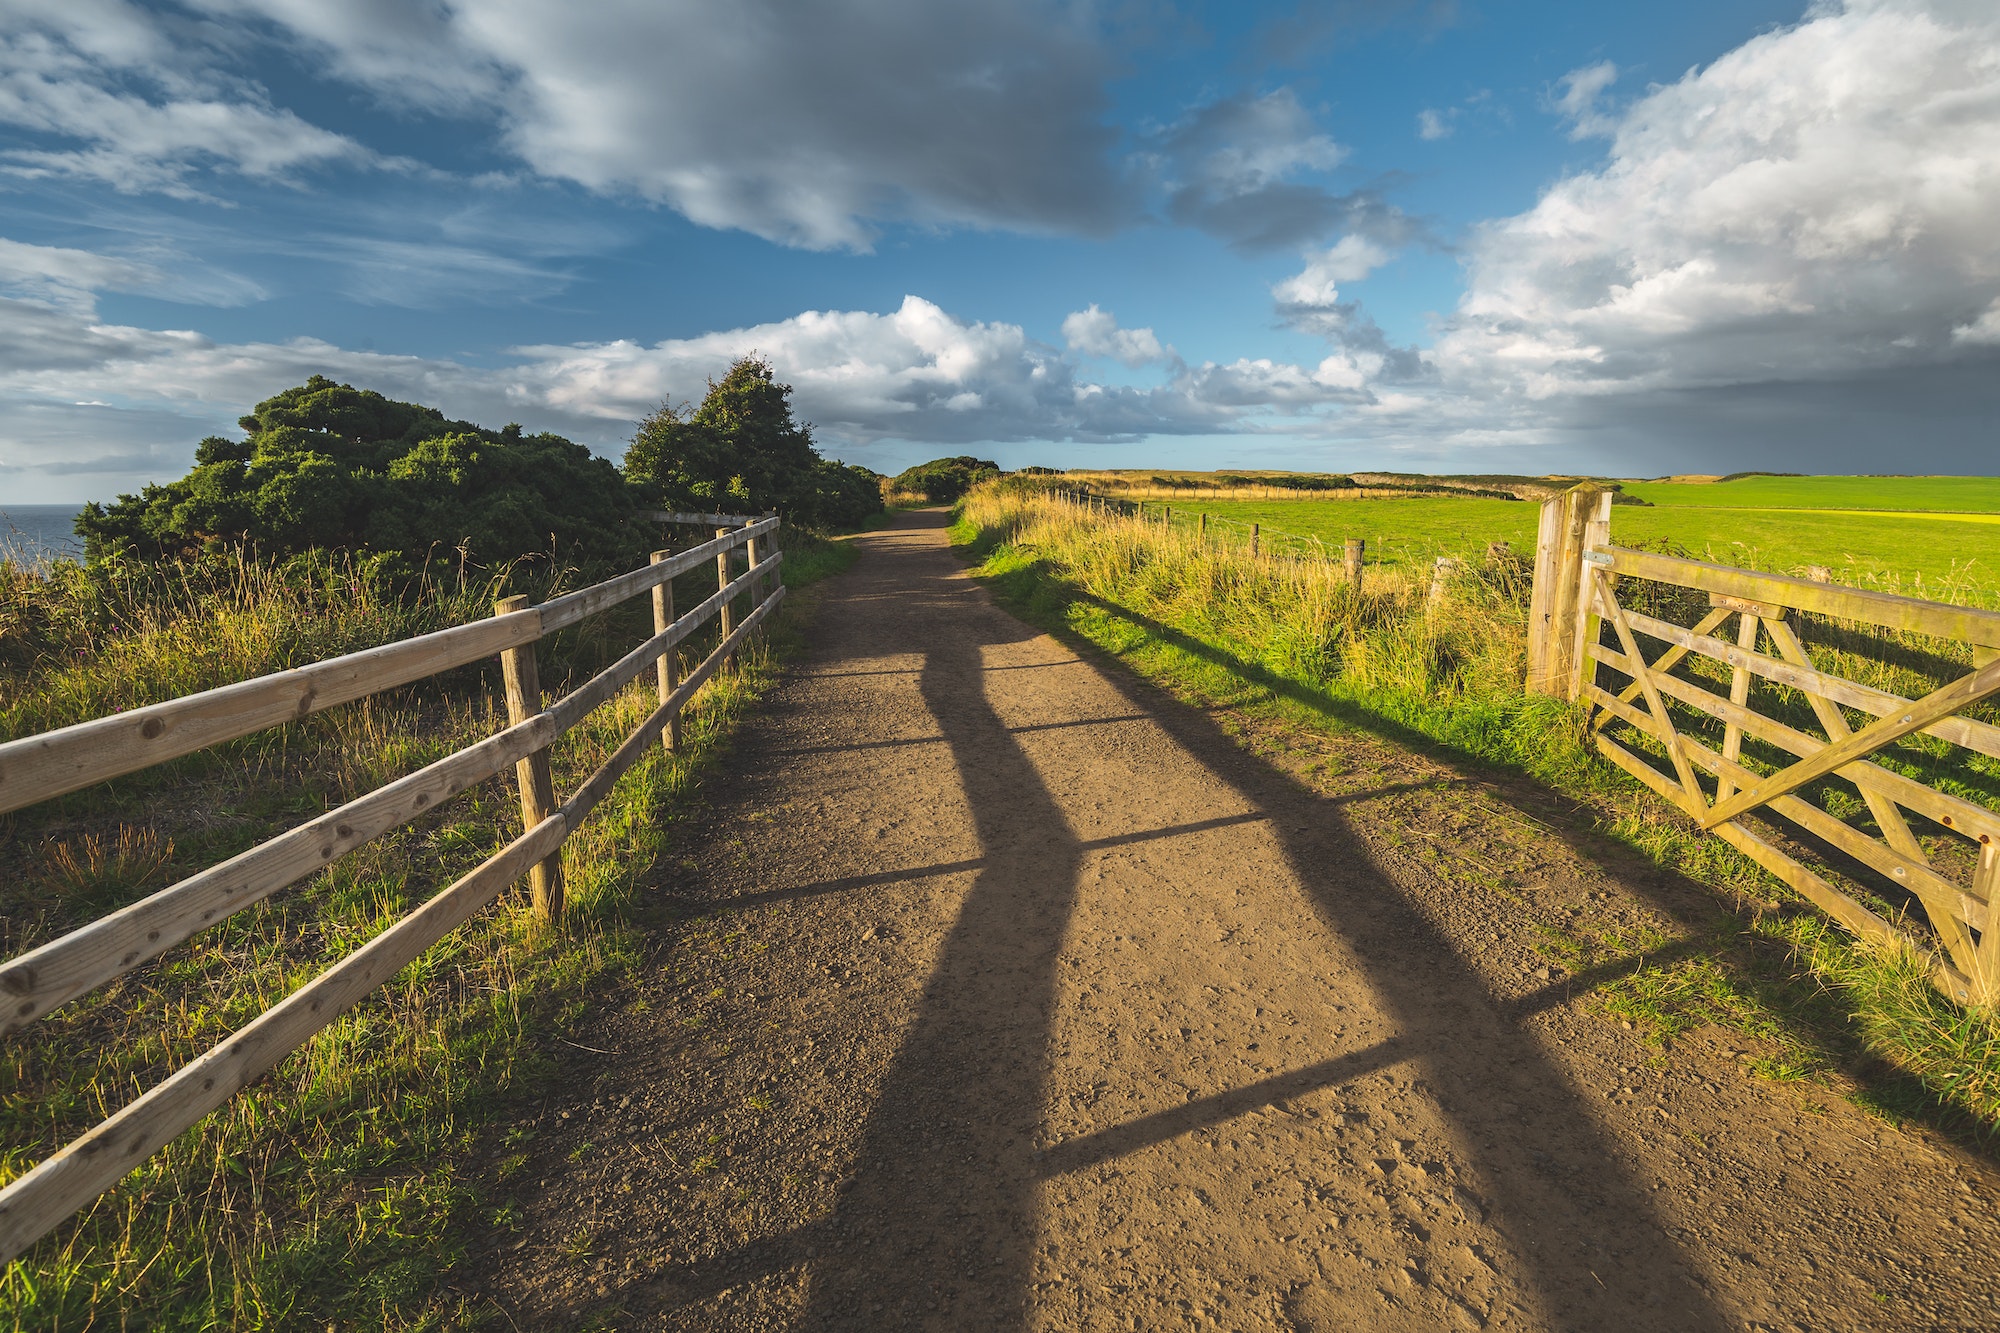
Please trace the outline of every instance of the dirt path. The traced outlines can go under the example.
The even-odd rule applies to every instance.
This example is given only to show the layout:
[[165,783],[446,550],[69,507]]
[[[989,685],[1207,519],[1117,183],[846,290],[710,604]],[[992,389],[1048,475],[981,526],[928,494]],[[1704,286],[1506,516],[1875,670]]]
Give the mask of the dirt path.
[[1633,1035],[1589,1013],[1533,947],[1540,926],[1586,912],[1684,934],[1715,909],[1700,893],[1568,830],[1558,806],[1368,740],[1313,740],[1318,752],[1278,764],[1203,714],[1106,672],[995,608],[945,547],[938,514],[862,539],[865,558],[826,590],[811,651],[732,756],[693,854],[661,894],[681,918],[654,931],[651,962],[617,1007],[575,1030],[560,1094],[525,1114],[486,1193],[512,1201],[466,1289],[518,1326],[667,1328],[1782,1329],[1991,1327],[2000,1271],[1996,1172],[1931,1135],[1894,1130],[1824,1092],[1751,1079],[1728,1046],[1691,1043],[1662,1070]]

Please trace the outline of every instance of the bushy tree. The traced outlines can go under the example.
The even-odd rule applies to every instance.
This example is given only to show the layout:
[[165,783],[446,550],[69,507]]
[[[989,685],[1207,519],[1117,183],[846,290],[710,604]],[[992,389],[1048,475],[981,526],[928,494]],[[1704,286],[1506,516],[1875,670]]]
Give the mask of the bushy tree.
[[216,546],[245,545],[266,556],[288,556],[319,547],[381,553],[410,571],[432,557],[458,560],[457,547],[488,566],[539,552],[592,565],[627,565],[641,559],[651,533],[640,503],[612,464],[557,434],[526,435],[514,424],[498,432],[446,418],[438,411],[316,376],[263,402],[239,423],[249,436],[241,442],[212,436],[197,446],[195,467],[184,478],[85,509],[76,522],[91,560],[124,550],[150,556],[185,554]]
[[790,386],[778,382],[770,363],[752,355],[736,361],[720,380],[711,380],[701,406],[664,404],[641,423],[623,463],[626,478],[667,509],[751,513],[778,510],[794,523],[818,527],[855,527],[882,508],[876,473],[820,457],[808,426],[794,421],[789,405]]
[[952,504],[975,484],[1000,474],[997,463],[968,456],[959,456],[932,460],[908,469],[894,478],[891,484],[894,489],[923,495],[929,504]]

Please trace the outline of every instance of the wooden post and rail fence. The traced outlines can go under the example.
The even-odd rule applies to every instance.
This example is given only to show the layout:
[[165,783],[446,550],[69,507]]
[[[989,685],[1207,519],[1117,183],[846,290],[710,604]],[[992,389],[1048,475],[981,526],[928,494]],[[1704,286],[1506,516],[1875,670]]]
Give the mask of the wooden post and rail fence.
[[[2000,692],[2000,613],[1845,587],[1816,565],[1802,579],[1616,546],[1610,532],[1612,492],[1587,483],[1543,502],[1528,628],[1528,689],[1582,704],[1598,752],[1863,938],[1931,956],[1934,984],[1963,1003],[2000,1005],[2000,923],[1992,915],[2000,878],[2000,813],[1941,787],[1953,749],[1917,765],[1891,748],[1916,734],[1991,758],[2000,758],[2000,727],[1963,714]],[[1839,674],[1814,660],[1800,630],[1830,626],[1848,654],[1859,644],[1927,643],[1930,662],[1968,661],[1964,674],[1914,699]],[[1913,898],[1934,937],[1925,938],[1828,878],[1837,866],[1839,878],[1861,884],[1878,875],[1877,902]],[[1685,626],[1638,606],[1701,602],[1673,589],[1706,593],[1704,613]],[[1765,762],[1750,768],[1745,742],[1759,746]],[[1784,821],[1775,828],[1744,823],[1751,814]],[[1829,802],[1838,780],[1853,796]]]
[[[782,602],[776,516],[655,514],[663,522],[714,526],[717,536],[688,550],[655,552],[649,565],[533,606],[518,596],[499,602],[490,618],[0,745],[0,814],[24,807],[482,660],[501,658],[508,711],[506,729],[0,965],[0,1037],[14,1032],[341,858],[512,767],[519,787],[524,830],[499,851],[219,1043],[0,1190],[0,1262],[4,1264],[235,1095],[526,876],[537,915],[552,921],[564,910],[560,852],[566,839],[654,742],[678,748],[681,711]],[[565,697],[543,703],[535,653],[540,638],[650,592],[654,634]],[[549,746],[652,668],[659,705],[572,795],[558,803],[551,778]],[[672,579],[714,561],[719,590],[676,617]],[[721,623],[716,647],[682,677],[675,648],[713,619]],[[737,621],[732,606],[746,597],[751,608]],[[731,577],[739,550],[749,567]]]

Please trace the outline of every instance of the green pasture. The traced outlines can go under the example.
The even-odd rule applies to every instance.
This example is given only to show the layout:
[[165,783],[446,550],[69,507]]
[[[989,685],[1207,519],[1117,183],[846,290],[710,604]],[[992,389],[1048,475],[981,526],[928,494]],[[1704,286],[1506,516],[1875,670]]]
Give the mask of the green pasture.
[[[1826,565],[1840,582],[1940,600],[2000,601],[2000,513],[1890,512],[1783,505],[1702,506],[1664,501],[1652,506],[1618,505],[1612,509],[1611,534],[1617,544],[1659,546],[1664,543],[1717,563],[1796,574],[1810,565]],[[1246,536],[1251,522],[1263,525],[1267,549],[1282,550],[1317,540],[1336,556],[1348,536],[1367,539],[1371,564],[1427,561],[1438,555],[1482,556],[1487,543],[1504,539],[1524,556],[1532,553],[1538,521],[1537,504],[1475,498],[1423,497],[1410,499],[1218,501],[1173,506],[1176,526],[1206,511],[1217,532]],[[1734,493],[1732,484],[1673,486],[1671,490]],[[2000,509],[2000,483],[1981,479],[1972,486],[1988,488]],[[1905,479],[1823,478],[1814,481],[1878,483]],[[1146,510],[1156,516],[1164,506],[1153,501]]]
[[1681,508],[1813,509],[1891,511],[1954,511],[2000,514],[2000,477],[1885,476],[1749,476],[1726,482],[1704,483],[1666,482],[1625,482],[1624,491],[1655,506]]

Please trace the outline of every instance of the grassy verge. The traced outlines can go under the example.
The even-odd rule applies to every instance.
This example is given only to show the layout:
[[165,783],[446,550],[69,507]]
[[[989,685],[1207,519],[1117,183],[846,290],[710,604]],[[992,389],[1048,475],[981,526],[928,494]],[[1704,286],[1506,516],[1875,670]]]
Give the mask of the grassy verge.
[[[1512,567],[1467,568],[1454,577],[1443,605],[1427,606],[1428,576],[1415,569],[1371,569],[1363,596],[1354,598],[1335,563],[1250,559],[1243,549],[1150,522],[1097,518],[1003,484],[981,488],[961,505],[954,535],[1001,598],[1034,622],[1081,637],[1190,700],[1331,733],[1354,730],[1530,777],[1582,803],[1603,832],[1714,891],[1720,906],[1712,928],[1662,954],[1664,940],[1572,937],[1551,940],[1572,971],[1600,968],[1596,1001],[1608,1017],[1635,1025],[1662,1049],[1693,1027],[1714,1023],[1761,1044],[1761,1073],[1782,1078],[1816,1077],[1837,1068],[1853,1079],[1857,1098],[1890,1116],[1911,1116],[1987,1138],[2000,1126],[2000,1023],[1946,1001],[1924,981],[1924,959],[1862,945],[1832,926],[1754,864],[1693,826],[1588,749],[1580,715],[1566,704],[1522,694],[1527,583]],[[1996,807],[1994,776],[1976,764],[1947,776],[1960,794]],[[1940,761],[1915,747],[1899,761],[1917,774]]]
[[[765,643],[695,699],[678,755],[650,752],[563,850],[570,911],[560,929],[541,928],[512,896],[427,952],[380,991],[0,1274],[0,1328],[173,1328],[475,1327],[489,1321],[447,1289],[474,1226],[493,1223],[471,1155],[504,1103],[549,1076],[547,1049],[608,976],[634,963],[648,919],[647,892],[703,770],[725,752],[731,728],[769,685],[805,610],[790,604]],[[519,827],[512,787],[495,780],[10,1039],[0,1057],[0,1181],[13,1176],[235,1028],[497,848]],[[489,733],[505,722],[495,670],[465,670],[0,819],[0,914],[10,955]],[[278,571],[243,565],[105,583],[65,570],[30,591],[40,602],[14,625],[0,705],[0,735],[18,735],[489,613],[491,587],[430,588],[396,599],[331,569]],[[573,789],[654,705],[649,675],[557,745],[557,790]],[[650,630],[643,604],[543,644],[544,682],[579,679]],[[795,590],[848,562],[849,548],[788,534],[786,580]],[[680,605],[704,596],[692,574]]]

